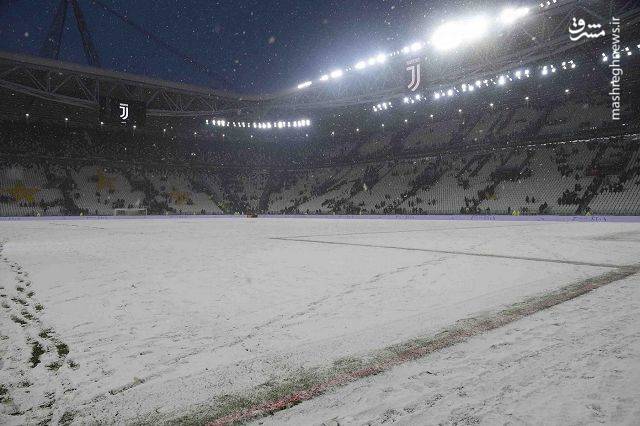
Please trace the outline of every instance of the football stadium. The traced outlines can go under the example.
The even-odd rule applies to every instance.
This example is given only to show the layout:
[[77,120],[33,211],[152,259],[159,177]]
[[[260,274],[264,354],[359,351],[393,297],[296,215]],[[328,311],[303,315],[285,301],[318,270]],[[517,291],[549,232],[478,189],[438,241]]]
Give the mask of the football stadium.
[[119,0],[7,0],[0,4],[0,425],[162,424],[217,425],[245,424],[294,425],[640,424],[640,3],[633,1],[557,0],[460,2],[360,0],[312,4],[301,0],[252,0],[127,2]]

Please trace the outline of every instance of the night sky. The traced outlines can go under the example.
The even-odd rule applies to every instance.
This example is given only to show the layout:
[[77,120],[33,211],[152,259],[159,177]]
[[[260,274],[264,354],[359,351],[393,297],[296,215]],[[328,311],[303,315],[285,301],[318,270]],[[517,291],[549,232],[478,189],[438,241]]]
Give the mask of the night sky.
[[[428,23],[445,16],[444,2],[436,2],[436,14],[430,8],[431,0],[240,0],[102,0],[105,4],[210,68],[211,73],[205,74],[170,54],[88,0],[79,0],[104,68],[247,93],[268,93],[290,88],[303,81],[313,79],[336,67],[351,65],[357,60],[382,51],[388,51],[425,36]],[[0,0],[0,49],[14,52],[38,54],[51,24],[59,0]],[[86,63],[71,7],[68,9],[61,60]]]

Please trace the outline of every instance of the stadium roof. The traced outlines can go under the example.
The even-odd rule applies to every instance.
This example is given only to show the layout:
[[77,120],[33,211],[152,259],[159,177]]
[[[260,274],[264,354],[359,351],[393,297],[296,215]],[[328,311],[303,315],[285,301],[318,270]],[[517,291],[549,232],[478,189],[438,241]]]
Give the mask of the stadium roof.
[[[55,60],[4,52],[0,52],[0,87],[10,91],[95,111],[101,97],[116,97],[139,100],[147,103],[148,115],[154,117],[206,117],[219,116],[229,119],[242,116],[259,116],[265,112],[288,111],[305,112],[351,106],[369,106],[383,100],[405,96],[407,92],[404,80],[406,56],[390,58],[389,63],[368,72],[351,72],[322,84],[306,85],[279,93],[264,95],[247,95],[161,80]],[[615,10],[622,21],[626,42],[639,42],[631,36],[639,36],[640,6],[637,2],[583,2],[560,0],[542,2],[523,24],[502,31],[498,38],[460,52],[452,58],[429,53],[422,57],[427,68],[421,90],[432,91],[446,86],[502,72],[516,66],[537,65],[549,58],[573,59],[567,56],[579,52],[599,55],[607,46],[604,40],[582,40],[576,43],[569,40],[567,28],[572,17],[587,15],[600,21],[608,19],[609,10]]]

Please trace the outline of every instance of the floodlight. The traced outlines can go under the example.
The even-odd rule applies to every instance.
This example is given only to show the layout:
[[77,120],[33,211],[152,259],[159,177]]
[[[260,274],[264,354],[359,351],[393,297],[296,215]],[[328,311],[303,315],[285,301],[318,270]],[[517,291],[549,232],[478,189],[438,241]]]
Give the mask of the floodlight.
[[378,54],[375,59],[377,63],[381,64],[385,62],[387,58],[386,55],[381,53],[382,54]]
[[341,77],[343,75],[343,71],[341,70],[335,70],[330,73],[330,77],[334,79]]
[[437,100],[440,98],[440,93],[436,92],[435,94],[434,92],[434,99]]
[[297,86],[298,89],[303,89],[308,87],[312,85],[312,83],[311,81],[307,81],[303,83],[302,83]]
[[364,61],[358,61],[360,62],[356,63],[355,68],[359,70],[364,69],[366,66],[366,62]]
[[447,96],[451,97],[452,95],[453,97],[453,91],[452,89],[448,89],[447,92]]
[[498,84],[500,85],[504,85],[506,82],[505,76],[503,75],[501,75],[498,80]]
[[502,11],[499,16],[499,21],[506,25],[511,25],[517,20],[522,18],[528,14],[529,9],[525,7],[518,8],[507,8]]
[[320,77],[320,81],[325,81],[329,80],[329,75],[325,75],[327,74],[323,75]]
[[438,27],[433,34],[430,40],[433,46],[438,50],[442,51],[454,49],[465,43],[471,42],[483,37],[486,33],[489,27],[489,21],[485,18],[481,16],[464,20],[447,22]]

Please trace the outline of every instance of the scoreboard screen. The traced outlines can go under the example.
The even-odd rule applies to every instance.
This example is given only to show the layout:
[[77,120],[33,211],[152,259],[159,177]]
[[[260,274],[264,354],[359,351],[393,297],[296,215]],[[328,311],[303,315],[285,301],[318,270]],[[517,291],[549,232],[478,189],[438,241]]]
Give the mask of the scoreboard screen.
[[113,98],[102,98],[100,104],[100,121],[109,124],[122,124],[128,126],[134,126],[141,127],[144,125],[146,118],[146,107],[145,103],[137,101],[117,99]]

